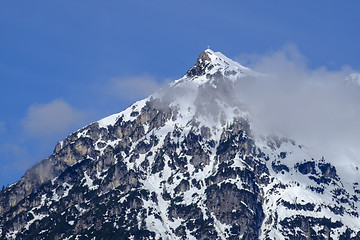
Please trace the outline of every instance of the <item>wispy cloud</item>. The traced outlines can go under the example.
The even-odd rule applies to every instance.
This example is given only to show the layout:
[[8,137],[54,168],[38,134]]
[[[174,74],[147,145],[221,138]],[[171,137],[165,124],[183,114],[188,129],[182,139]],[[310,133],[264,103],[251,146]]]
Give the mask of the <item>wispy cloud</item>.
[[29,157],[29,153],[28,153],[26,148],[18,144],[9,143],[5,143],[0,146],[0,154],[4,156],[11,156],[13,161],[5,163],[2,163],[1,168],[1,170],[6,169],[10,166],[14,167],[17,169],[26,170],[29,166],[30,168],[29,162],[26,157]]
[[240,83],[237,92],[240,99],[252,110],[255,122],[269,129],[276,129],[285,133],[289,136],[298,139],[309,147],[309,149],[320,156],[323,155],[336,164],[340,166],[345,158],[350,159],[348,166],[341,166],[345,168],[353,168],[360,165],[360,151],[356,150],[360,144],[360,89],[357,85],[359,74],[350,74],[356,71],[346,66],[338,70],[330,70],[324,67],[314,69],[308,66],[308,61],[298,50],[295,45],[287,45],[282,49],[261,55],[248,55],[248,60],[254,70],[269,75],[244,83]]
[[123,100],[132,100],[130,101],[138,100],[142,98],[146,97],[157,90],[162,87],[163,84],[159,83],[155,78],[148,75],[141,75],[143,76],[123,77],[116,77],[112,78],[105,84],[104,88],[104,94],[109,98],[113,98]]
[[43,104],[34,104],[29,107],[26,116],[22,122],[24,128],[27,134],[31,136],[38,137],[46,137],[51,136],[55,134],[63,133],[67,131],[74,125],[81,121],[84,116],[84,114],[71,106],[63,100],[58,99],[51,102]]
[[6,124],[4,122],[0,121],[0,133],[4,133],[6,130]]

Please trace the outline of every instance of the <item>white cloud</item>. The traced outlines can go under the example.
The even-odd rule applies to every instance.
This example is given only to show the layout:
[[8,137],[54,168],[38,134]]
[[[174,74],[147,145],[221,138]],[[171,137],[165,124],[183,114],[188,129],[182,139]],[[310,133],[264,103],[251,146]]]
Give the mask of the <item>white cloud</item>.
[[6,124],[4,122],[0,121],[0,133],[4,133],[6,130]]
[[104,89],[107,96],[113,98],[124,100],[132,100],[130,101],[138,100],[144,98],[161,88],[162,84],[158,83],[155,78],[147,75],[142,76],[128,77],[117,77],[111,78],[107,84],[106,84]]
[[[313,69],[307,65],[307,59],[291,44],[278,51],[274,51],[267,54],[254,56],[248,55],[248,61],[252,63],[251,67],[256,71],[269,74],[267,76],[249,81],[244,84],[239,84],[238,93],[240,99],[253,110],[254,117],[258,124],[269,129],[276,129],[295,139],[300,139],[301,144],[306,144],[309,150],[318,155],[327,157],[330,161],[344,169],[360,165],[360,150],[354,151],[360,144],[360,88],[356,87],[359,74],[352,74],[353,70],[347,66],[339,70],[329,70],[324,67]],[[350,159],[351,164],[347,166],[342,166],[343,159]]]
[[64,100],[58,99],[49,103],[43,104],[34,104],[29,107],[25,118],[22,122],[26,132],[32,136],[37,136],[42,137],[51,136],[55,134],[63,133],[69,130],[73,125],[78,123],[83,118],[83,114],[72,107],[67,103]]
[[31,161],[28,161],[30,156],[26,148],[18,144],[9,143],[5,143],[0,145],[0,154],[4,155],[8,157],[11,157],[13,159],[10,161],[6,161],[2,162],[1,169],[0,171],[9,167],[14,167],[18,170],[25,170],[31,166]]
[[358,73],[352,73],[350,74],[349,74],[345,80],[350,84],[352,84],[358,87],[360,87],[360,74]]

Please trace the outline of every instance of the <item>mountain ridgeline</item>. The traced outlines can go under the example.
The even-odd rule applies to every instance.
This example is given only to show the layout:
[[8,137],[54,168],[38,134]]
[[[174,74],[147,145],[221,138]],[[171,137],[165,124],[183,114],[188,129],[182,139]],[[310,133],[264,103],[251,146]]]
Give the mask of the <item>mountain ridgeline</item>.
[[331,163],[324,158],[316,159],[294,140],[278,135],[260,135],[251,123],[251,111],[238,99],[236,89],[247,82],[257,78],[259,74],[231,60],[220,53],[208,49],[201,53],[196,63],[183,77],[145,99],[135,103],[123,111],[91,124],[73,133],[57,144],[53,154],[28,170],[21,180],[0,192],[0,239],[227,239],[360,239],[360,187],[358,182],[346,182]]

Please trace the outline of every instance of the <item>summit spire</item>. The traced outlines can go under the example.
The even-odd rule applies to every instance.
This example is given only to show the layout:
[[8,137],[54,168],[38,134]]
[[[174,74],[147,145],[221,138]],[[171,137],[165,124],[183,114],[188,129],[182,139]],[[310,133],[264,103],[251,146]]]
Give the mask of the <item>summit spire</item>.
[[227,76],[229,79],[232,76],[236,78],[248,73],[252,72],[251,70],[232,60],[224,55],[220,52],[215,52],[209,48],[201,52],[194,66],[187,71],[185,77],[193,79],[194,78],[198,78],[204,76],[208,79],[214,76]]

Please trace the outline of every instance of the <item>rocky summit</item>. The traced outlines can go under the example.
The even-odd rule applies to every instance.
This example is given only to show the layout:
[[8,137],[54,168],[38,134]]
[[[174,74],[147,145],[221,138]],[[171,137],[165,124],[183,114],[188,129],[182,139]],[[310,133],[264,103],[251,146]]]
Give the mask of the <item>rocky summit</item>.
[[28,170],[21,180],[0,191],[0,239],[7,239],[234,239],[360,239],[360,196],[359,175],[354,177],[352,182],[343,177],[331,162],[324,158],[314,158],[294,139],[278,135],[260,134],[251,120],[251,110],[237,96],[237,89],[261,75],[235,62],[218,52],[207,49],[202,53],[194,66],[181,78],[143,100],[136,102],[123,111],[93,123],[73,133],[56,145],[53,154]]

